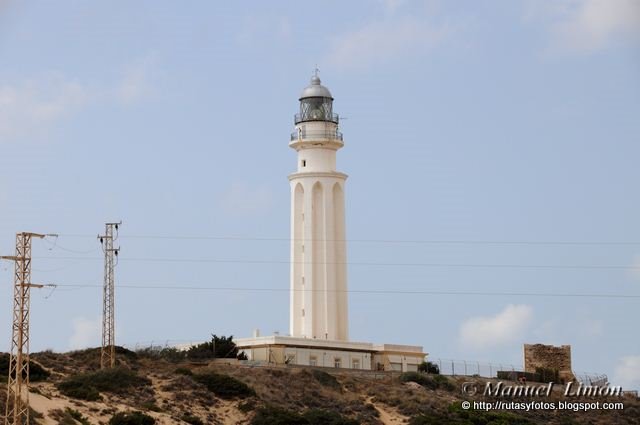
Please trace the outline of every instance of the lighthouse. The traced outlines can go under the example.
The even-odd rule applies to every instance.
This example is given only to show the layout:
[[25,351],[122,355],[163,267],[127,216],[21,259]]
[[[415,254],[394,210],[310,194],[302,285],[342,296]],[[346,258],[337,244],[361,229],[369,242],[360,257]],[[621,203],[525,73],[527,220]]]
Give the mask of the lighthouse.
[[329,90],[322,85],[316,71],[309,84],[302,92],[299,99],[299,111],[294,118],[295,130],[291,135],[289,146],[297,152],[297,170],[289,176],[291,198],[290,335],[297,337],[343,341],[348,340],[348,322],[344,187],[347,175],[337,170],[337,152],[344,146],[342,134],[339,130],[339,116],[333,112],[333,98]]
[[[417,371],[426,354],[421,346],[390,344],[378,344],[349,340],[347,269],[345,223],[345,185],[347,175],[337,170],[337,153],[344,145],[343,136],[339,129],[339,116],[333,112],[333,98],[328,88],[323,86],[316,70],[308,86],[304,88],[299,98],[299,110],[294,117],[294,129],[288,144],[296,153],[295,171],[289,175],[291,198],[290,289],[289,334],[261,336],[256,330],[253,337],[237,339],[236,345],[249,361],[262,364],[292,365],[349,369],[399,371]],[[384,320],[384,314],[371,312],[372,317],[377,314],[376,320]]]

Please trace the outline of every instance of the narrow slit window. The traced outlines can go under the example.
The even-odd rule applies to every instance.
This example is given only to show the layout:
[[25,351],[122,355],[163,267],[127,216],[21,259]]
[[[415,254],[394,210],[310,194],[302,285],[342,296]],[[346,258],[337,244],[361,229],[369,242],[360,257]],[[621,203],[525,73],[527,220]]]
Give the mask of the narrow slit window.
[[301,166],[304,167],[306,167],[306,160],[303,159],[301,162]]

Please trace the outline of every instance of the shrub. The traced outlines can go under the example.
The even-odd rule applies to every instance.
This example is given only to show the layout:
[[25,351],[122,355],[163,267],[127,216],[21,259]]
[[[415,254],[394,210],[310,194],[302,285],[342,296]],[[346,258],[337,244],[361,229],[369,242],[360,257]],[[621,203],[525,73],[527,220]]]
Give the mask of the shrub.
[[174,372],[174,373],[187,376],[192,376],[193,374],[193,372],[189,369],[185,367],[178,367]]
[[445,417],[432,414],[421,414],[414,417],[409,421],[409,425],[439,425],[444,423],[455,424],[460,424],[460,422],[451,420]]
[[58,425],[76,425],[79,423],[82,425],[91,425],[88,419],[82,415],[79,411],[67,407],[64,411],[60,409],[53,410],[49,412],[49,416],[57,421]]
[[230,376],[211,372],[193,375],[194,380],[206,386],[207,389],[212,392],[218,397],[227,399],[239,397],[245,397],[257,395],[254,390],[243,382],[236,379]]
[[405,372],[400,375],[400,380],[403,382],[413,382],[417,383],[426,388],[432,389],[436,389],[437,385],[434,380],[420,373],[416,372]]
[[250,399],[239,404],[238,407],[239,410],[244,413],[247,413],[256,409],[256,405],[255,401]]
[[266,406],[266,407],[259,408],[250,425],[309,425],[309,421],[297,413],[272,406]]
[[91,385],[78,383],[77,381],[64,381],[56,385],[61,393],[69,397],[82,400],[91,401],[97,401],[102,399],[102,398],[99,392],[95,387]]
[[423,361],[418,367],[418,371],[423,372],[425,372],[429,374],[439,374],[440,372],[439,366],[435,363],[431,362],[427,362]]
[[462,424],[480,424],[503,425],[528,425],[534,423],[527,418],[511,412],[476,410],[463,410],[460,402],[454,402],[448,406],[448,410],[450,417],[447,422],[449,423]]
[[121,412],[114,415],[109,421],[109,425],[153,425],[157,422],[154,418],[141,412],[131,412],[127,413]]
[[70,376],[61,382],[57,384],[57,388],[61,391],[61,393],[70,397],[91,401],[100,400],[100,391],[122,394],[126,393],[131,389],[152,384],[149,379],[138,376],[135,372],[130,370],[121,368],[114,368],[112,369],[106,369],[91,373],[87,373]]
[[196,416],[188,414],[184,414],[181,418],[181,420],[188,423],[192,425],[204,425],[204,423],[201,419]]
[[403,382],[413,382],[417,383],[426,388],[434,390],[439,388],[444,390],[451,391],[455,390],[455,387],[447,377],[440,375],[430,376],[426,375],[416,372],[405,372],[400,375],[400,380]]
[[303,418],[307,420],[310,425],[358,425],[358,422],[354,420],[342,417],[339,413],[331,411],[319,409],[311,409],[302,414]]
[[447,391],[452,391],[456,390],[456,386],[450,381],[450,379],[444,376],[440,375],[437,375],[432,377],[433,381],[437,384],[437,388],[443,389]]
[[311,369],[311,373],[314,379],[324,386],[336,389],[340,388],[340,385],[336,378],[328,373],[317,369]]
[[[46,380],[50,376],[50,372],[43,368],[41,365],[30,360],[29,363],[29,378],[31,382],[34,382]],[[10,355],[7,353],[0,353],[0,376],[4,377],[8,377],[9,371]]]
[[[222,336],[212,335],[212,340],[192,347],[187,350],[186,355],[187,358],[193,360],[197,360],[217,358],[238,358],[238,349],[236,345],[233,341],[233,336],[225,337],[227,336]],[[242,359],[246,361],[246,356]]]
[[172,362],[176,363],[182,361],[186,359],[186,351],[182,350],[172,347],[147,347],[136,351],[137,355],[141,357],[149,358],[154,359],[163,359]]
[[251,423],[253,425],[345,425],[358,425],[357,421],[345,418],[338,413],[326,410],[318,409],[310,409],[301,415],[297,413],[272,406],[267,406],[259,409]]

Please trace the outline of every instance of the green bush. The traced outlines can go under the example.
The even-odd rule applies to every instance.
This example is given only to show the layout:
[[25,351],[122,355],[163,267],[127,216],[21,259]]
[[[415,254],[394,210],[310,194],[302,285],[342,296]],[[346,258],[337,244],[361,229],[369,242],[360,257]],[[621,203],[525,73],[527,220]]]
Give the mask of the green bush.
[[188,414],[184,414],[181,418],[181,420],[188,423],[192,425],[204,425],[204,423],[201,419],[196,416]]
[[140,357],[155,359],[162,359],[166,360],[170,362],[177,363],[186,359],[186,351],[182,350],[172,347],[147,347],[136,351],[137,355]]
[[109,425],[153,425],[157,422],[154,418],[141,412],[131,412],[127,413],[121,412],[114,415],[109,421]]
[[187,376],[192,376],[193,374],[193,372],[191,370],[191,369],[184,367],[178,367],[174,372],[174,373]]
[[315,369],[311,369],[311,373],[314,379],[320,383],[321,385],[335,389],[339,389],[341,387],[339,383],[336,378],[332,375],[328,373],[321,370]]
[[446,418],[446,417],[434,414],[421,414],[410,419],[409,425],[438,425],[446,423],[449,424],[461,424],[461,422],[451,420]]
[[[453,402],[448,406],[449,418],[446,422],[451,424],[470,425],[480,424],[495,425],[531,425],[533,422],[525,417],[509,412],[494,411],[474,410],[464,410],[461,406],[461,402]],[[419,421],[415,424],[421,424]]]
[[241,412],[246,413],[255,410],[256,406],[255,400],[250,399],[243,402],[238,405],[238,408]]
[[100,400],[100,391],[123,394],[134,388],[150,385],[151,381],[146,378],[138,376],[135,372],[122,368],[114,368],[112,369],[106,369],[95,372],[75,375],[69,377],[57,384],[57,388],[65,395],[74,398],[90,401]]
[[91,425],[88,419],[82,415],[79,411],[67,407],[64,411],[60,409],[56,409],[49,412],[49,416],[53,419],[56,420],[58,425]]
[[302,416],[311,425],[358,425],[358,422],[354,420],[342,417],[339,413],[331,411],[319,409],[312,409],[305,412]]
[[438,389],[439,388],[448,391],[452,391],[456,390],[456,386],[452,383],[450,379],[444,376],[440,375],[436,375],[432,377],[433,380],[436,384]]
[[259,408],[250,425],[358,425],[357,421],[343,417],[339,413],[321,409],[310,409],[301,415],[295,412],[272,406]]
[[[238,349],[236,345],[233,341],[233,336],[225,337],[227,336],[222,336],[212,335],[211,341],[193,346],[186,351],[186,357],[191,360],[200,360],[216,358],[238,358]],[[246,356],[244,356],[243,360],[246,360]]]
[[309,421],[297,413],[271,406],[259,408],[250,425],[309,425]]
[[194,374],[193,379],[197,382],[204,384],[206,388],[217,396],[221,398],[229,399],[239,397],[255,396],[256,394],[254,390],[244,383],[230,376],[216,373],[214,372],[206,372],[208,373]]
[[427,362],[423,361],[418,367],[418,371],[420,372],[424,372],[430,374],[439,374],[440,372],[439,366],[435,363],[431,362]]
[[58,389],[63,395],[73,398],[81,400],[92,401],[97,401],[102,399],[102,398],[98,390],[93,386],[88,384],[82,383],[82,384],[75,381],[64,381],[56,385]]
[[[31,382],[44,381],[50,376],[50,372],[43,368],[41,365],[30,360],[29,363],[29,379]],[[10,355],[7,353],[0,353],[0,375],[6,379],[8,377],[9,371]]]
[[455,386],[447,377],[440,375],[427,375],[417,372],[405,372],[400,375],[400,380],[403,382],[415,382],[428,389],[436,390],[437,389],[443,389],[449,391],[455,390]]

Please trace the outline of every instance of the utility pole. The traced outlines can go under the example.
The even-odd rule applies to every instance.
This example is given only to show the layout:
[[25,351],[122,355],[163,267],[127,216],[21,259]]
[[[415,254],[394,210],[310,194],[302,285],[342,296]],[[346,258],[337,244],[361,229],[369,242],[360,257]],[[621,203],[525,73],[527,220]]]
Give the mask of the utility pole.
[[105,223],[105,235],[99,235],[98,238],[101,244],[105,255],[104,268],[103,302],[102,335],[101,362],[101,368],[113,368],[115,365],[115,331],[114,308],[114,274],[115,260],[118,256],[119,248],[113,248],[113,242],[117,239],[118,229],[122,222],[114,223]]
[[30,289],[51,286],[31,283],[31,244],[32,238],[43,238],[48,235],[26,232],[16,234],[16,256],[2,256],[0,259],[12,260],[15,264],[14,283],[13,321],[10,360],[8,378],[5,417],[4,425],[21,425],[29,423],[29,328],[30,302]]

